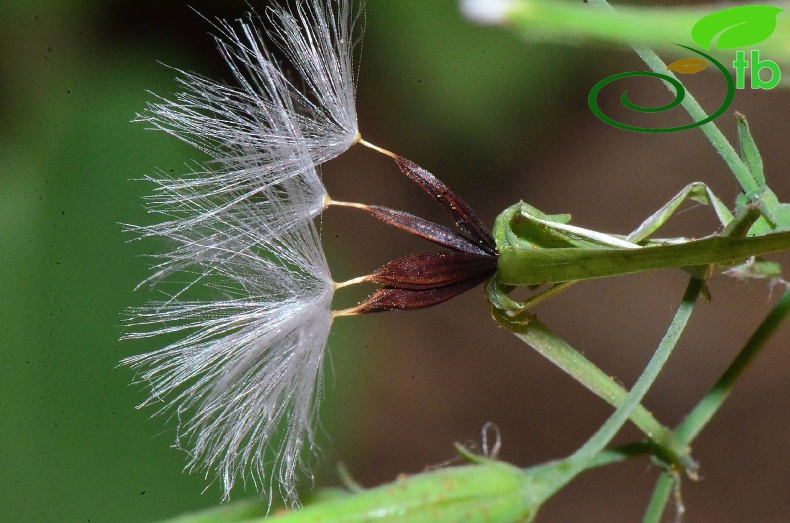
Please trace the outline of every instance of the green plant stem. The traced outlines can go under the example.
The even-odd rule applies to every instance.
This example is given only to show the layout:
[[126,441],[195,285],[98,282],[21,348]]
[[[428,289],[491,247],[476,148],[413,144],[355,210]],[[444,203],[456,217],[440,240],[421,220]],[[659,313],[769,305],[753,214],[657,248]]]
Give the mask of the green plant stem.
[[507,16],[507,22],[532,39],[566,41],[570,38],[577,41],[592,40],[614,43],[633,42],[636,37],[642,43],[669,48],[672,42],[685,43],[692,43],[690,34],[692,26],[711,10],[674,8],[621,7],[616,10],[591,12],[587,5],[580,2],[567,2],[556,0],[521,0],[515,2]]
[[479,464],[446,468],[409,476],[404,475],[394,482],[370,489],[338,496],[264,519],[254,520],[259,522],[274,521],[281,523],[343,523],[375,521],[382,523],[451,523],[460,522],[476,523],[520,521],[530,521],[540,503],[534,499],[533,491],[541,495],[545,489],[540,478],[532,477],[523,470],[508,464],[484,459]]
[[[728,166],[746,193],[758,192],[759,187],[753,176],[734,148],[714,122],[710,122],[699,127]],[[677,79],[673,73],[666,69],[666,65],[657,54],[647,47],[635,46],[634,50],[652,71],[667,75]],[[683,107],[695,122],[703,120],[709,116],[687,89],[686,95],[681,103]]]
[[227,523],[249,521],[255,518],[265,517],[269,510],[268,504],[264,501],[260,499],[248,499],[234,502],[192,513],[182,515],[166,520],[161,523]]
[[655,381],[662,368],[670,356],[687,324],[703,286],[702,282],[692,277],[685,292],[681,303],[667,331],[650,361],[626,397],[617,409],[590,439],[571,456],[567,460],[570,464],[571,471],[583,471],[611,441],[641,401]]
[[[738,355],[706,395],[700,401],[675,430],[676,441],[685,446],[689,445],[703,429],[721,407],[740,378],[748,368],[790,312],[790,289],[783,295],[753,334]],[[671,474],[665,472],[659,478],[644,519],[645,523],[659,522],[670,495],[674,479]]]
[[[676,43],[691,44],[691,28],[700,18],[718,9],[718,5],[703,9],[631,7],[619,7],[615,10],[606,0],[588,0],[587,4],[565,2],[554,0],[516,0],[503,22],[518,29],[519,33],[530,39],[547,39],[573,43],[593,39],[631,46],[650,69],[654,72],[677,79],[655,52],[647,45],[677,54]],[[759,186],[734,148],[715,124],[711,122],[700,127],[703,132],[738,180],[745,192],[749,194],[757,192]],[[781,63],[790,64],[790,49],[784,44],[790,36],[790,21],[778,20],[777,29],[773,38],[761,43],[761,50]],[[682,105],[694,121],[705,120],[707,113],[687,90]],[[674,91],[668,82],[664,83],[674,95]],[[599,9],[590,10],[589,5]]]
[[[651,387],[676,346],[679,339],[687,324],[703,286],[702,281],[692,278],[688,285],[679,308],[653,356],[630,391],[612,414],[587,442],[569,457],[550,464],[530,468],[525,471],[533,480],[534,487],[531,492],[535,510],[580,473],[609,459],[613,461],[620,458],[605,449],[622,427],[640,405],[642,400]],[[604,458],[600,457],[605,452]]]
[[[525,39],[576,44],[586,44],[592,40],[615,45],[644,45],[680,57],[680,50],[675,43],[692,45],[691,29],[701,18],[721,9],[721,5],[711,2],[708,6],[692,7],[673,6],[669,7],[637,6],[629,5],[591,12],[590,6],[603,7],[601,0],[589,0],[585,2],[554,0],[512,0],[512,5],[501,24],[515,28]],[[777,27],[772,37],[758,44],[760,51],[783,67],[790,66],[790,49],[786,44],[790,36],[790,19],[780,16],[777,20]],[[771,4],[788,9],[790,2],[783,1]],[[730,53],[718,52],[719,57],[733,59]],[[781,84],[788,85],[783,77]]]
[[586,249],[582,257],[578,248],[536,249],[532,246],[511,242],[507,245],[500,245],[500,254],[498,262],[498,277],[501,283],[509,285],[531,285],[606,277],[651,270],[707,265],[741,261],[753,256],[790,249],[790,231],[755,237],[737,238],[719,236],[673,245],[626,249],[610,248]]
[[660,523],[665,510],[666,504],[669,499],[673,489],[675,479],[671,473],[665,471],[661,473],[655,487],[643,519],[643,523]]
[[[567,467],[565,479],[569,481],[579,473],[596,463],[596,458],[601,454],[645,396],[673,351],[681,335],[685,328],[702,289],[703,283],[696,279],[692,278],[688,285],[682,301],[665,335],[650,361],[627,396],[617,409],[592,437],[572,455],[563,462]],[[559,490],[560,486],[555,484],[555,489]]]
[[[496,320],[501,325],[592,392],[613,406],[617,407],[622,404],[627,395],[627,391],[585,357],[533,316],[528,315],[512,318],[495,309],[493,313]],[[678,444],[669,429],[658,422],[648,410],[639,404],[633,411],[631,420],[658,448],[662,459],[694,471],[697,466],[686,450],[685,446]]]
[[[533,40],[584,43],[594,40],[605,43],[624,45],[641,44],[665,51],[676,52],[675,43],[692,44],[691,29],[702,17],[722,9],[720,5],[712,1],[707,5],[691,7],[677,6],[668,7],[623,5],[613,9],[590,12],[590,5],[600,7],[600,2],[596,0],[585,2],[554,0],[513,0],[511,8],[505,16],[505,23],[514,27],[526,38]],[[785,46],[790,29],[790,20],[779,16],[774,37],[760,43],[760,49],[773,59],[786,63],[790,57],[790,51]],[[788,1],[770,3],[788,9]]]
[[[742,350],[716,383],[675,430],[676,439],[686,445],[690,444],[718,411],[733,389],[738,380],[748,368],[790,312],[790,291],[786,291],[748,341]],[[677,478],[665,471],[658,480],[645,515],[644,523],[659,523],[674,484]]]
[[768,341],[790,312],[790,291],[786,291],[760,325],[734,360],[713,387],[702,399],[675,430],[677,438],[688,445],[701,431],[719,409],[732,391],[736,383],[763,349]]
[[587,469],[589,469],[606,466],[622,462],[634,457],[649,454],[655,454],[655,446],[649,441],[632,443],[609,449],[605,449],[595,456],[588,464]]
[[[724,160],[746,193],[756,193],[759,188],[751,173],[734,148],[719,129],[713,121],[700,127],[715,149]],[[633,49],[653,72],[666,75],[677,80],[676,76],[666,68],[666,64],[651,48],[641,45],[632,45]],[[703,120],[709,116],[687,89],[686,95],[681,104],[695,122]],[[588,0],[591,6],[615,12],[606,0]],[[673,95],[674,91],[668,82],[663,82]],[[651,20],[652,24],[656,20]]]

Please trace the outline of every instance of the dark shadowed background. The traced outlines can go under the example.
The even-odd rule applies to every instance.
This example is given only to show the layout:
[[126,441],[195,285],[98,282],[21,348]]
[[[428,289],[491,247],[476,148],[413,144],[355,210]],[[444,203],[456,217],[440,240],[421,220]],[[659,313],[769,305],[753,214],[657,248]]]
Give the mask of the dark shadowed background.
[[[118,222],[148,223],[140,198],[150,187],[132,180],[158,169],[179,172],[196,153],[168,137],[129,122],[152,96],[174,91],[173,73],[156,61],[219,78],[228,78],[203,21],[188,6],[208,16],[236,17],[247,9],[245,2],[50,2],[0,2],[0,308],[3,346],[0,355],[0,517],[2,521],[149,521],[219,503],[220,489],[182,471],[186,455],[172,448],[174,424],[133,407],[146,397],[128,369],[116,367],[120,358],[161,346],[160,340],[119,343],[121,311],[146,300],[146,291],[131,292],[149,271],[142,254],[158,246],[127,242]],[[728,203],[738,194],[735,180],[699,131],[650,136],[607,127],[590,113],[585,97],[593,84],[606,75],[645,68],[629,53],[588,45],[577,47],[527,44],[500,30],[473,26],[462,20],[453,1],[369,1],[359,84],[360,127],[366,139],[413,159],[456,189],[489,225],[501,209],[522,199],[549,213],[572,212],[576,225],[626,233],[690,181],[704,180]],[[362,485],[375,485],[453,458],[453,442],[480,441],[480,427],[492,420],[502,432],[502,459],[524,466],[571,454],[605,419],[612,409],[497,326],[489,316],[481,288],[426,311],[338,319],[333,332],[321,420],[323,457],[316,463],[317,486],[337,485],[336,463],[344,462]],[[790,382],[789,330],[785,326],[739,385],[730,401],[696,442],[694,455],[701,463],[702,482],[684,482],[687,521],[786,521],[790,508]],[[631,385],[661,338],[687,283],[680,271],[617,278],[581,284],[536,309],[541,319],[619,381]],[[711,283],[713,302],[699,305],[686,336],[645,402],[660,421],[674,426],[714,382],[778,297],[767,285],[718,278]],[[544,507],[539,522],[639,520],[659,471],[645,458],[584,474]],[[362,275],[392,258],[430,247],[353,210],[332,209],[323,218],[324,241],[336,281]],[[357,147],[324,167],[324,178],[334,198],[387,205],[444,221],[432,202],[398,172],[391,160]],[[746,113],[764,157],[768,181],[781,199],[790,200],[788,145],[790,97],[786,92],[742,90],[718,124],[734,140],[734,110]],[[665,234],[699,236],[717,230],[710,210],[697,207],[674,220]],[[689,86],[707,109],[717,108],[725,91],[712,73],[693,78]],[[632,84],[644,103],[666,100],[661,88],[648,82]],[[338,293],[338,308],[365,297],[365,288]],[[640,437],[630,426],[618,442]],[[234,500],[252,495],[237,487]]]

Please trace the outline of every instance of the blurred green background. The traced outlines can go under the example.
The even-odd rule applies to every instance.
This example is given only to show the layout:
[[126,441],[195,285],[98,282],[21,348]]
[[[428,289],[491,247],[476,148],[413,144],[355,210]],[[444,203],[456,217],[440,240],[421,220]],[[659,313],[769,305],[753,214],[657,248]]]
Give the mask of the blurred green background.
[[[159,169],[180,172],[195,153],[174,140],[130,122],[154,93],[173,92],[172,72],[156,61],[220,78],[228,77],[209,37],[209,25],[188,6],[209,17],[236,17],[249,8],[245,1],[195,2],[0,1],[0,284],[3,343],[0,356],[0,521],[147,521],[218,504],[221,492],[198,475],[182,473],[186,455],[171,448],[175,424],[134,407],[146,397],[128,369],[116,367],[120,358],[159,347],[160,341],[119,343],[121,311],[145,301],[147,292],[132,290],[148,273],[144,254],[160,246],[127,241],[118,223],[148,223],[140,198],[150,187],[132,180]],[[643,68],[630,54],[592,46],[567,47],[525,43],[497,29],[473,27],[460,18],[454,1],[369,1],[359,84],[360,125],[365,138],[414,160],[453,186],[490,224],[501,209],[523,198],[547,212],[571,212],[579,225],[617,232],[630,230],[689,181],[705,180],[728,202],[738,189],[710,145],[695,131],[653,137],[620,131],[599,123],[586,107],[586,92],[600,77]],[[485,421],[497,422],[502,434],[502,458],[524,466],[571,453],[604,420],[610,409],[494,325],[479,290],[428,311],[339,320],[332,334],[325,400],[322,406],[323,456],[316,462],[317,486],[336,484],[335,463],[346,462],[357,481],[369,486],[453,457],[452,442],[476,440]],[[785,443],[790,428],[788,330],[784,328],[695,447],[704,481],[685,484],[684,497],[692,521],[785,521],[790,509],[790,462]],[[537,309],[542,319],[620,381],[631,384],[659,340],[685,285],[683,274],[659,273],[583,284]],[[770,307],[768,286],[720,279],[712,283],[713,303],[701,305],[688,336],[646,402],[660,420],[674,425],[714,381]],[[645,459],[584,475],[544,508],[539,521],[631,521],[639,519],[658,471]],[[333,209],[323,219],[324,241],[336,280],[360,275],[393,258],[427,246],[351,211]],[[324,168],[325,181],[335,198],[390,205],[441,221],[442,215],[381,156],[355,149]],[[781,199],[790,200],[788,145],[790,97],[784,92],[739,91],[732,109],[746,113],[764,156],[768,181]],[[701,235],[716,229],[710,213],[700,208],[680,216],[666,234]],[[716,107],[723,91],[709,78],[691,86],[705,107]],[[339,305],[362,298],[367,289],[338,296]],[[718,121],[728,136],[734,137],[734,120],[727,115]],[[253,494],[237,487],[234,500]],[[647,99],[663,94],[644,86]]]

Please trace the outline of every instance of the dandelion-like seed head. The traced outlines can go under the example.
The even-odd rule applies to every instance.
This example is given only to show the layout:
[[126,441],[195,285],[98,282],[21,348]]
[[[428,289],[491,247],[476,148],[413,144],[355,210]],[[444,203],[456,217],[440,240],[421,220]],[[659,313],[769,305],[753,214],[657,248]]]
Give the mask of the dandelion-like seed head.
[[361,36],[362,29],[359,22],[364,8],[364,0],[359,2],[356,11],[349,0],[340,0],[332,7],[333,2],[311,0],[307,3],[299,3],[293,12],[278,8],[269,8],[267,12],[270,23],[270,34],[306,84],[305,91],[296,90],[294,96],[298,106],[307,117],[302,122],[302,132],[314,157],[320,161],[325,161],[346,150],[359,139],[355,101],[356,93],[356,76],[353,60],[355,46]]
[[[138,236],[168,239],[173,249],[159,256],[148,282],[165,297],[129,312],[130,339],[175,334],[178,340],[161,349],[122,360],[137,371],[137,380],[149,384],[152,393],[144,405],[162,403],[160,410],[178,419],[177,444],[191,454],[188,468],[220,479],[226,499],[238,478],[251,481],[256,490],[272,492],[274,484],[288,504],[299,504],[295,486],[304,446],[313,450],[315,412],[319,401],[322,365],[332,318],[331,304],[334,288],[314,220],[323,209],[327,195],[315,166],[340,154],[358,140],[353,66],[354,26],[350,0],[341,0],[333,7],[318,0],[302,0],[293,9],[271,7],[263,19],[254,13],[235,23],[215,21],[217,46],[232,72],[234,85],[222,84],[196,74],[176,70],[180,91],[171,99],[160,97],[136,118],[195,147],[209,157],[207,162],[194,164],[187,174],[175,177],[162,173],[146,178],[156,186],[146,205],[150,212],[163,218],[158,224],[126,227]],[[266,45],[267,39],[279,47],[300,79],[290,82]]]
[[[341,154],[359,139],[355,101],[356,92],[353,59],[357,15],[349,0],[339,0],[334,7],[318,0],[303,0],[292,10],[281,7],[268,7],[264,18],[252,13],[234,24],[219,20],[213,23],[217,45],[231,71],[235,85],[225,85],[196,74],[177,70],[177,82],[183,90],[170,99],[159,97],[136,119],[192,145],[210,158],[210,162],[181,177],[154,176],[147,178],[158,186],[149,201],[152,210],[166,213],[171,219],[145,231],[154,236],[189,227],[202,220],[294,176],[304,177],[301,162],[292,152],[295,145],[305,150],[315,166]],[[310,179],[309,210],[314,218],[321,212],[324,194],[320,178]],[[299,79],[290,82],[266,45],[267,38],[279,47]],[[203,214],[196,214],[192,199],[211,197],[212,206]],[[283,216],[270,214],[265,222],[276,228],[287,223],[290,213]]]
[[[276,485],[287,504],[298,505],[296,485],[304,448],[314,450],[314,431],[326,344],[333,318],[391,310],[412,310],[439,304],[481,283],[496,271],[497,255],[494,239],[469,206],[429,172],[406,159],[362,140],[357,128],[353,61],[355,23],[350,0],[323,3],[319,0],[302,0],[292,9],[269,7],[263,19],[253,14],[236,23],[214,22],[218,47],[232,73],[235,85],[221,84],[192,73],[177,71],[181,92],[150,104],[138,119],[195,147],[210,158],[177,178],[161,173],[147,178],[156,185],[146,207],[163,220],[150,226],[126,226],[140,238],[153,237],[168,239],[172,250],[157,256],[152,275],[145,281],[165,297],[130,311],[131,339],[171,334],[176,340],[160,350],[123,359],[152,390],[143,406],[156,403],[178,420],[177,445],[190,453],[189,468],[220,480],[226,500],[238,477],[270,495]],[[393,158],[403,173],[442,206],[458,228],[458,232],[404,212],[381,207],[331,201],[315,168],[358,142]],[[396,259],[371,274],[338,284],[332,281],[314,220],[330,203],[361,209],[391,225],[429,240],[450,251],[420,253]],[[377,283],[382,287],[356,308],[331,311],[334,289],[361,282]],[[267,39],[277,45],[302,83],[290,82],[266,46]]]
[[[257,491],[272,487],[270,479],[275,479],[285,500],[297,503],[295,486],[302,446],[312,447],[315,410],[318,404],[323,357],[332,320],[331,305],[334,287],[315,226],[309,222],[290,228],[273,239],[262,240],[260,217],[254,204],[235,206],[202,227],[171,237],[179,246],[164,258],[171,280],[184,275],[189,282],[176,294],[133,311],[131,323],[137,332],[126,337],[137,338],[176,333],[182,338],[162,349],[122,360],[138,371],[138,380],[150,384],[151,395],[144,405],[164,401],[163,411],[173,411],[179,421],[178,444],[190,452],[190,469],[206,471],[207,476],[215,471],[227,497],[237,477],[251,479]],[[291,179],[264,194],[267,205],[277,205],[298,184]],[[195,286],[201,286],[212,295],[206,299],[186,299]]]

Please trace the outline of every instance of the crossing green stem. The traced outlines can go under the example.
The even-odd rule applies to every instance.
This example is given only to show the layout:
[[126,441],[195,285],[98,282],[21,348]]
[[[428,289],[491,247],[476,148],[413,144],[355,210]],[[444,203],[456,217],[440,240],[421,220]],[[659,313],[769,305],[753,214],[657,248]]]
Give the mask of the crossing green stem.
[[[616,407],[622,404],[628,394],[625,389],[585,357],[533,316],[524,315],[517,318],[510,317],[495,309],[493,313],[497,322],[534,349],[589,390],[610,404]],[[651,413],[640,404],[632,411],[631,420],[655,445],[654,453],[667,462],[694,471],[697,467],[684,445],[679,445],[670,430],[657,421]]]
[[745,260],[750,257],[790,249],[790,231],[756,237],[740,238],[712,237],[681,244],[630,249],[601,248],[596,249],[563,248],[537,249],[515,245],[500,245],[498,276],[501,283],[511,285],[528,285],[599,278],[660,269],[680,268],[713,264],[725,264]]

